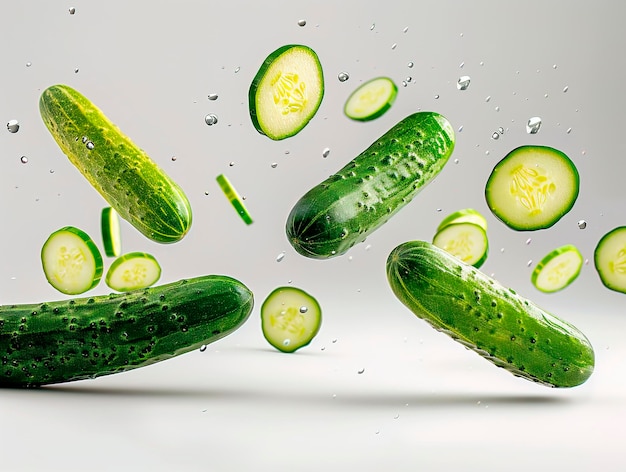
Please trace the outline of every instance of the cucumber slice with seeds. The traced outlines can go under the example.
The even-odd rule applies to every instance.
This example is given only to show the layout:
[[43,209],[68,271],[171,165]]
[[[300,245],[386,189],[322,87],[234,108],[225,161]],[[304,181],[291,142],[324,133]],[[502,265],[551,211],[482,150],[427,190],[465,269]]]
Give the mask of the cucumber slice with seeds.
[[97,285],[101,278],[103,269],[103,262],[100,252],[91,237],[83,231],[72,226],[66,226],[52,233],[43,245],[41,253],[42,266],[47,280],[54,288],[65,294],[74,295],[83,293]]
[[387,77],[377,77],[364,83],[355,90],[348,98],[345,104],[344,111],[345,115],[351,119],[358,121],[369,121],[380,117],[390,109],[396,98],[398,89],[393,80]]
[[318,56],[311,48],[301,45],[286,45],[276,50],[267,57],[254,78],[249,90],[249,110],[254,127],[261,133],[274,140],[280,140],[293,136],[303,129],[317,112],[324,94],[324,81],[322,68]]
[[120,292],[124,292],[146,288],[157,282],[161,274],[161,268],[154,256],[143,252],[130,252],[119,257],[112,263],[107,272],[105,280],[106,284],[112,289]]
[[433,239],[433,244],[468,264],[478,268],[484,263],[488,255],[488,240],[487,235],[483,227],[477,224],[466,222],[448,224],[436,233]]
[[471,208],[466,208],[454,212],[442,219],[436,231],[440,231],[447,226],[454,223],[471,223],[479,225],[487,232],[487,222],[484,216],[476,210]]
[[106,207],[102,209],[101,216],[101,228],[104,251],[108,257],[116,257],[120,255],[121,251],[121,233],[119,215],[112,207]]
[[220,187],[225,195],[231,203],[237,212],[246,224],[254,223],[248,211],[243,202],[243,200],[225,175],[219,174],[216,179]]
[[615,228],[607,233],[601,238],[596,247],[594,253],[594,264],[603,285],[609,289],[626,294],[626,226],[621,226]]
[[578,276],[581,270],[583,263],[583,258],[580,252],[576,246],[568,244],[560,247],[547,254],[536,266],[531,275],[531,281],[536,288],[541,291],[547,293],[552,293],[563,289],[572,283]]

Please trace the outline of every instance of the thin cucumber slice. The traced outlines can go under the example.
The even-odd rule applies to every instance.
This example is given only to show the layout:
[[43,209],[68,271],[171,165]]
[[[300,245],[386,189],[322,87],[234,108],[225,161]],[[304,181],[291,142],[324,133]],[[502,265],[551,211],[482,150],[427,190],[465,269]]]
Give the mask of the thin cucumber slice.
[[161,273],[161,268],[154,256],[143,252],[130,252],[119,257],[112,263],[107,272],[105,280],[106,284],[112,289],[121,292],[125,292],[149,287],[159,280]]
[[248,211],[243,202],[243,200],[225,175],[221,174],[216,177],[216,179],[219,185],[225,195],[231,203],[244,222],[248,224],[254,223]]
[[284,286],[276,289],[270,293],[261,306],[262,331],[265,338],[272,346],[282,352],[291,353],[309,344],[320,330],[322,314],[320,305],[314,297],[299,288],[288,286]]
[[465,263],[478,268],[484,263],[488,255],[488,240],[486,232],[482,226],[472,223],[466,222],[464,223],[452,223],[447,225],[436,233],[433,239],[433,244],[459,259]]
[[594,264],[603,285],[612,290],[626,294],[626,226],[621,226],[613,229],[607,233],[601,238],[596,247],[594,253]]
[[480,226],[487,232],[487,222],[485,218],[481,213],[474,209],[470,208],[466,208],[454,212],[444,218],[440,223],[436,231],[439,231],[450,224],[457,223],[472,223],[476,224]]
[[563,289],[572,283],[578,276],[581,270],[583,263],[583,258],[580,252],[576,246],[568,244],[560,247],[552,251],[542,258],[533,271],[531,275],[531,281],[536,288],[541,291],[547,293],[552,293]]
[[103,270],[103,262],[102,257],[95,243],[88,234],[81,230],[72,226],[66,226],[52,233],[43,245],[41,253],[42,266],[47,280],[54,288],[65,294],[74,295],[83,293],[97,285],[101,278]]
[[351,119],[358,121],[369,121],[380,117],[390,109],[396,98],[398,89],[393,80],[387,77],[377,77],[364,83],[351,93],[344,106],[344,114]]
[[102,209],[101,216],[101,229],[104,251],[107,257],[116,257],[120,255],[121,251],[121,234],[119,214],[111,207],[106,207]]
[[494,168],[488,179],[485,190],[487,204],[494,215],[512,229],[520,231],[530,231],[548,228],[552,226],[571,210],[579,194],[579,176],[576,166],[563,152],[547,146],[532,146],[528,145],[516,148],[504,157]]
[[324,94],[324,81],[322,68],[318,56],[311,48],[301,45],[286,45],[272,52],[265,60],[253,80],[249,90],[249,110],[254,127],[261,133],[274,140],[281,140],[295,135],[305,127],[317,112]]

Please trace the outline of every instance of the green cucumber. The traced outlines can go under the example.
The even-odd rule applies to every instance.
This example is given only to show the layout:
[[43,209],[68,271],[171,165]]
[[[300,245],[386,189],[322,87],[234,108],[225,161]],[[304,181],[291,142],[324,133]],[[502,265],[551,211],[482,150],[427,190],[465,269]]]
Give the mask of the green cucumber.
[[611,290],[622,293],[626,293],[626,226],[619,226],[606,233],[599,241],[596,246],[594,253],[594,265],[602,283],[605,287]]
[[594,370],[594,351],[589,341],[582,332],[569,323],[558,318],[489,277],[432,244],[422,241],[411,241],[398,245],[388,256],[386,267],[389,284],[396,297],[417,316],[499,367],[503,368],[515,375],[551,387],[573,387],[584,383]]
[[387,77],[377,77],[366,82],[359,86],[348,98],[344,106],[344,114],[349,118],[356,121],[370,121],[380,117],[388,111],[394,103],[398,90],[396,85],[393,80]]
[[112,263],[107,272],[105,279],[106,284],[112,289],[117,291],[126,292],[139,289],[146,288],[157,282],[161,274],[161,268],[155,257],[150,254],[142,252],[131,252],[120,256]]
[[433,244],[443,249],[461,260],[465,263],[478,268],[486,261],[488,254],[488,237],[483,227],[477,224],[466,222],[450,223],[437,231],[433,239]]
[[119,217],[116,211],[111,207],[104,207],[101,212],[101,230],[103,243],[105,254],[109,257],[116,257],[120,255],[121,249],[121,231]]
[[440,231],[448,225],[458,223],[472,223],[481,226],[487,232],[487,222],[484,216],[476,210],[471,208],[464,208],[466,209],[457,210],[443,218],[435,231]]
[[324,80],[322,68],[317,54],[309,47],[302,45],[285,45],[272,52],[265,60],[254,78],[249,89],[249,109],[252,122],[257,131],[274,140],[280,140],[293,136],[302,130],[315,115],[321,103],[324,93]]
[[243,221],[248,225],[253,223],[253,220],[244,203],[242,198],[226,176],[224,174],[220,174],[215,178],[222,191],[233,207],[240,216]]
[[253,309],[253,295],[247,287],[235,279],[220,275],[207,275],[122,294],[115,294],[33,304],[9,305],[0,306],[0,387],[30,387],[92,378],[122,372],[156,363],[199,348],[232,333],[246,321]]
[[430,182],[440,173],[453,151],[455,139],[453,128],[446,118],[435,112],[418,112],[406,117],[335,174],[305,193],[291,210],[286,223],[286,234],[291,244],[298,253],[311,258],[326,259],[344,254],[353,246],[362,241],[408,203]]
[[121,131],[88,99],[67,85],[53,85],[42,92],[39,103],[41,117],[56,142],[72,163],[120,216],[129,222],[145,236],[159,243],[170,243],[178,241],[188,232],[192,218],[190,204],[182,189]]
[[570,244],[568,244],[555,249],[542,258],[533,271],[531,275],[531,281],[536,288],[541,291],[547,293],[552,293],[563,289],[571,284],[579,275],[583,265],[583,258],[577,247]]

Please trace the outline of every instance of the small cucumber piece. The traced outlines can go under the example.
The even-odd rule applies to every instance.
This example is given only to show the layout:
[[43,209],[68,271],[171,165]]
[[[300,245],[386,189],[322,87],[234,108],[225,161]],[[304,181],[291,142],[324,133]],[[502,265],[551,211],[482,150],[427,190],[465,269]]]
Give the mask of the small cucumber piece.
[[317,54],[309,47],[302,45],[285,45],[272,52],[265,60],[253,80],[249,90],[249,110],[253,125],[261,133],[274,140],[280,140],[293,136],[303,129],[315,115],[321,103],[324,93],[324,80],[322,68]]
[[131,252],[118,257],[111,265],[108,270],[105,279],[106,284],[112,289],[121,292],[126,292],[139,289],[146,288],[157,282],[161,274],[161,268],[155,257],[150,254],[143,252]]
[[445,251],[427,242],[421,241],[411,241],[398,245],[389,255],[386,266],[388,280],[393,292],[402,303],[421,319],[496,365],[519,377],[551,387],[573,387],[584,383],[593,372],[595,360],[593,349],[589,341],[580,330],[539,307],[471,266],[463,263]]
[[244,222],[248,224],[254,223],[252,218],[243,202],[243,200],[229,180],[225,175],[221,174],[215,178],[224,194],[230,202]]
[[408,116],[394,126],[365,150],[336,173],[307,192],[297,201],[287,218],[286,227],[287,238],[298,253],[310,258],[323,259],[335,257],[345,253],[354,245],[361,242],[407,204],[429,183],[439,174],[453,152],[455,139],[453,128],[446,118],[436,112],[419,112]]
[[42,265],[47,281],[56,289],[65,294],[74,295],[84,293],[97,285],[101,278],[103,270],[103,262],[100,252],[91,237],[83,231],[73,226],[66,226],[52,233],[44,243],[41,252]]
[[344,113],[349,118],[358,121],[369,121],[380,117],[390,109],[396,98],[398,89],[393,80],[387,77],[377,77],[364,83],[351,93],[344,106]]
[[598,242],[594,252],[594,264],[597,272],[603,285],[609,289],[622,293],[626,293],[626,226],[619,226],[606,233]]
[[194,350],[225,337],[236,330],[248,319],[253,307],[253,294],[244,284],[230,277],[219,275],[207,275],[131,292],[40,303],[0,306],[0,387],[31,387],[86,379],[123,372],[153,364]]
[[532,231],[551,227],[571,210],[579,194],[579,176],[576,166],[563,152],[547,146],[526,145],[514,149],[496,164],[488,179],[485,190],[486,201],[493,214],[510,228],[520,231]]
[[437,231],[433,239],[433,245],[441,248],[459,259],[465,263],[478,268],[486,261],[488,254],[488,240],[487,235],[483,227],[477,224],[466,222],[448,224],[441,229]]
[[119,217],[116,211],[111,207],[104,207],[101,212],[101,229],[104,251],[107,257],[116,257],[120,255],[121,251],[121,231]]
[[316,299],[306,292],[298,288],[290,286],[276,288],[270,293],[261,306],[262,331],[265,338],[271,345],[282,352],[291,353],[309,344],[319,331],[322,317],[321,307]]
[[487,231],[487,222],[485,217],[481,213],[474,209],[470,208],[465,208],[454,212],[442,219],[436,230],[439,231],[446,227],[447,225],[457,223],[471,223],[476,224],[482,227],[484,231]]
[[531,281],[536,288],[541,291],[547,293],[552,293],[563,289],[571,284],[579,275],[583,265],[583,258],[580,252],[576,246],[568,244],[555,249],[542,258],[533,271],[531,275]]

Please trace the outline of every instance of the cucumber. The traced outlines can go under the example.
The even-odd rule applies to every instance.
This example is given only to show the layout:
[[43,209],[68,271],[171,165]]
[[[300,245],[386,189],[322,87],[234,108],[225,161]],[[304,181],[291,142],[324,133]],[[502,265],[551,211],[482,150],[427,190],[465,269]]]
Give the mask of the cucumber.
[[377,77],[364,83],[351,93],[344,106],[344,113],[348,118],[358,121],[369,121],[378,118],[387,112],[393,104],[397,95],[398,88],[391,78],[385,77]]
[[262,332],[266,340],[274,347],[282,352],[291,353],[309,344],[318,333],[321,326],[322,311],[318,301],[308,293],[298,288],[290,286],[284,286],[273,290],[267,297],[261,307]]
[[602,283],[607,288],[622,293],[626,293],[626,226],[619,226],[606,233],[598,242],[594,251],[594,265]]
[[487,235],[483,227],[477,224],[466,222],[448,224],[437,231],[433,239],[433,245],[439,247],[468,264],[478,268],[486,261],[488,254],[488,240]]
[[304,194],[291,210],[286,223],[286,233],[289,241],[297,252],[307,257],[318,259],[328,259],[343,254],[356,244],[364,240],[403,207],[440,173],[453,151],[455,139],[453,128],[446,118],[436,112],[417,112],[402,120],[339,171]]
[[575,165],[566,154],[554,148],[543,146],[526,145],[518,147],[507,154],[492,170],[485,187],[485,196],[488,205],[493,214],[510,228],[520,231],[532,231],[551,227],[571,210],[579,194],[579,175]]
[[533,271],[531,275],[531,281],[536,288],[541,291],[547,293],[552,293],[563,289],[571,284],[579,275],[583,265],[583,258],[577,247],[570,244],[568,244],[555,249],[542,258]]
[[430,243],[422,241],[410,241],[401,244],[390,252],[386,265],[387,275],[390,286],[397,298],[417,316],[491,362],[519,377],[551,387],[573,387],[584,383],[594,370],[594,351],[589,341],[582,332],[569,323],[558,318],[484,274]]
[[122,294],[115,294],[33,304],[11,305],[0,306],[0,387],[29,387],[94,378],[146,366],[199,348],[232,333],[246,321],[253,307],[253,295],[247,287],[235,279],[220,275],[207,275]]
[[101,230],[103,243],[105,254],[109,257],[116,257],[120,255],[121,251],[121,231],[119,217],[116,211],[111,207],[104,207],[101,212]]
[[318,56],[310,47],[302,45],[285,45],[272,52],[265,60],[259,69],[252,82],[248,92],[250,117],[256,130],[273,140],[280,140],[293,136],[302,130],[314,116],[318,110],[324,94],[324,82],[323,71]]
[[41,117],[56,142],[72,163],[120,216],[129,222],[145,236],[159,243],[171,243],[181,240],[189,230],[192,218],[190,204],[182,189],[153,162],[145,152],[139,148],[110,121],[91,101],[69,86],[63,85],[53,85],[42,92],[39,103]]
[[111,265],[108,270],[105,279],[106,284],[112,289],[117,291],[124,292],[145,288],[150,286],[157,282],[161,274],[161,268],[155,257],[150,254],[143,252],[131,252],[118,257]]
[[440,231],[448,225],[456,223],[471,223],[476,224],[482,227],[485,232],[488,228],[486,219],[481,213],[474,209],[470,208],[467,208],[455,211],[442,219],[437,228],[436,231]]
[[242,219],[247,224],[252,224],[253,220],[245,205],[244,204],[242,199],[227,177],[220,173],[215,179],[226,197]]
[[46,279],[54,288],[65,294],[74,295],[83,293],[93,288],[99,283],[103,270],[103,262],[100,252],[91,237],[82,230],[72,226],[67,226],[53,232],[43,244],[41,252],[41,260]]

